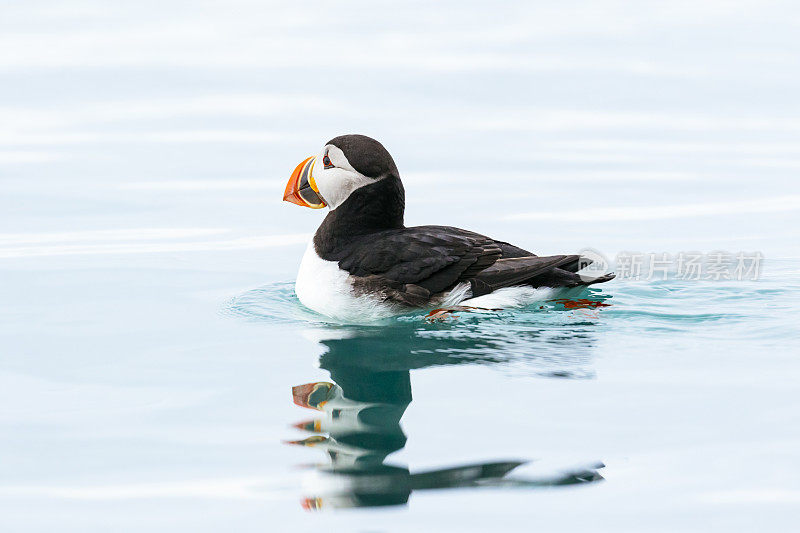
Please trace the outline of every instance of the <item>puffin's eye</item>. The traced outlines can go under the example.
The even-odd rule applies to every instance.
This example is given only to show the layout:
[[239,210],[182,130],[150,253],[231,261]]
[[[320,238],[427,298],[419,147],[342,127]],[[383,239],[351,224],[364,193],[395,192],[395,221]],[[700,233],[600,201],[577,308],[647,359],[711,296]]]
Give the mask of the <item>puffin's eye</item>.
[[323,158],[324,169],[329,169],[334,167],[334,166],[331,161],[328,154],[328,153],[327,149],[326,152]]

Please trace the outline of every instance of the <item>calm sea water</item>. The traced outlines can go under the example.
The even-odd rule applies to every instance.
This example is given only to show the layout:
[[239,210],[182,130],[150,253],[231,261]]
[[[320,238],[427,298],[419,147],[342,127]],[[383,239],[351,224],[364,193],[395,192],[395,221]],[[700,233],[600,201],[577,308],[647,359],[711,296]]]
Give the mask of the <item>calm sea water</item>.
[[[800,218],[800,86],[796,6],[789,2],[681,3],[633,6],[612,1],[558,4],[413,3],[400,6],[369,3],[141,2],[127,6],[88,1],[6,4],[0,22],[0,166],[0,528],[4,531],[468,531],[540,529],[550,531],[794,531],[800,514],[800,327]],[[383,141],[395,158],[407,189],[407,224],[446,224],[469,228],[547,255],[597,249],[613,264],[626,253],[760,252],[764,258],[758,280],[619,279],[591,290],[541,290],[539,301],[525,308],[426,321],[422,312],[367,325],[332,324],[302,308],[293,294],[293,275],[322,214],[279,202],[293,166],[336,134],[362,132]]]

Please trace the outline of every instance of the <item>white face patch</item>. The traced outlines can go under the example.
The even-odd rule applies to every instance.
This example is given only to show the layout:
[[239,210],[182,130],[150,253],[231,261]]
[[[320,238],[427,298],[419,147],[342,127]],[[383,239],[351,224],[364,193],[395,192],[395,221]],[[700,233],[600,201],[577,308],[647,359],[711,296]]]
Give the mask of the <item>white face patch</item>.
[[[354,190],[377,181],[356,171],[350,164],[341,149],[332,145],[326,145],[316,159],[312,172],[315,183],[321,196],[331,210],[335,209],[345,201]],[[323,159],[326,153],[334,167],[325,169]]]

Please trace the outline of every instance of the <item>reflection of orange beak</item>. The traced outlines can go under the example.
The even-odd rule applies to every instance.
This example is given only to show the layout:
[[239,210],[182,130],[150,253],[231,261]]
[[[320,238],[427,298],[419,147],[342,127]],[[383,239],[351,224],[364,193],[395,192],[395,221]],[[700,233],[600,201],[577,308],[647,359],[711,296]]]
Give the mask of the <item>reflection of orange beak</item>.
[[304,510],[309,511],[315,511],[320,509],[323,505],[322,498],[316,497],[318,498],[306,497],[301,500],[301,505]]
[[297,423],[292,425],[294,427],[298,429],[303,430],[310,432],[314,432],[318,433],[321,432],[321,420],[312,420],[304,422]]
[[320,410],[327,402],[332,394],[333,389],[335,385],[329,382],[315,382],[292,387],[293,400],[296,405],[312,409]]
[[293,172],[288,182],[284,192],[284,201],[290,202],[302,206],[317,209],[325,207],[326,203],[321,197],[313,176],[312,172],[316,157],[309,157],[299,164]]
[[301,440],[283,441],[283,443],[291,445],[297,445],[301,446],[312,447],[318,444],[326,442],[330,439],[329,438],[321,435],[317,435]]

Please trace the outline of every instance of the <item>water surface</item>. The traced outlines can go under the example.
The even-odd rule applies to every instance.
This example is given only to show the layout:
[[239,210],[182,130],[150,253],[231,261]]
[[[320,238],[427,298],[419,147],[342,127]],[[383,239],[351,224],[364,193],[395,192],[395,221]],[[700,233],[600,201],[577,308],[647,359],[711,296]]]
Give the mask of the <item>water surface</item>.
[[[401,6],[366,3],[159,2],[112,6],[93,1],[20,3],[4,6],[0,24],[0,137],[0,528],[4,531],[471,531],[540,529],[550,531],[795,531],[800,503],[800,377],[798,317],[800,120],[797,9],[791,2],[681,3],[635,6],[611,1],[546,4],[416,3]],[[467,228],[546,254],[573,253],[590,246],[613,260],[621,252],[761,252],[765,257],[760,280],[619,280],[590,290],[542,292],[541,301],[525,308],[426,323],[423,312],[360,327],[329,323],[298,306],[291,287],[302,253],[322,214],[278,201],[292,168],[330,138],[353,131],[381,139],[398,164],[407,192],[406,224],[447,224]]]

